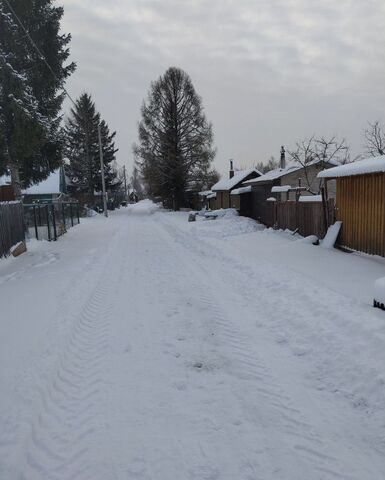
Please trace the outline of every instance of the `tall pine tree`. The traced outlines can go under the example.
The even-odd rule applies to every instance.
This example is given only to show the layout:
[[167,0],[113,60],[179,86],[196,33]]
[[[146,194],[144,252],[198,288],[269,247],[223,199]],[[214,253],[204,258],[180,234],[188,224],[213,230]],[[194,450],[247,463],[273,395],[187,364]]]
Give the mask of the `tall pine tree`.
[[142,106],[142,118],[139,124],[139,142],[134,149],[147,190],[151,195],[160,197],[175,209],[179,209],[186,202],[186,191],[200,174],[209,174],[209,168],[216,152],[212,147],[213,137],[211,124],[207,121],[204,113],[201,99],[197,94],[188,74],[179,68],[171,67],[155,82],[151,84],[148,99]]
[[[8,0],[11,7],[5,2],[1,2],[0,9],[0,171],[8,170],[11,174],[12,182],[18,196],[22,187],[26,187],[47,177],[61,162],[63,141],[60,128],[61,118],[60,111],[64,96],[62,88],[65,80],[75,69],[74,63],[64,66],[69,54],[68,45],[71,36],[60,33],[60,23],[63,13],[63,8],[54,6],[52,0]],[[33,45],[31,38],[51,68],[47,66],[45,62]],[[28,35],[18,21],[20,20]]]
[[94,102],[89,94],[83,93],[76,101],[76,107],[71,110],[70,117],[67,119],[65,127],[65,152],[68,162],[67,171],[71,178],[73,184],[77,186],[78,191],[87,192],[92,198],[95,191],[102,191],[98,136],[98,126],[100,123],[106,189],[111,191],[118,185],[115,165],[115,153],[118,151],[115,148],[114,139],[116,132],[110,133],[107,123],[101,119],[100,113],[96,109]]

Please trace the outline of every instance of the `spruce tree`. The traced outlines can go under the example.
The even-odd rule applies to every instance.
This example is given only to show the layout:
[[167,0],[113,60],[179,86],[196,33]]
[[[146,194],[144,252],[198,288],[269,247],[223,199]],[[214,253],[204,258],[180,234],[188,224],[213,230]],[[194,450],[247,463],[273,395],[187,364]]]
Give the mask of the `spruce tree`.
[[102,191],[98,136],[98,126],[100,123],[106,189],[111,191],[118,185],[115,164],[115,153],[118,151],[115,148],[114,139],[116,132],[110,133],[107,123],[101,119],[100,113],[96,109],[94,102],[89,94],[83,93],[76,101],[76,107],[71,110],[70,117],[67,119],[65,127],[65,154],[68,161],[67,171],[78,191],[87,192],[92,198],[95,191]]
[[201,99],[197,94],[187,73],[180,69],[171,67],[155,82],[151,85],[147,101],[143,103],[141,111],[142,118],[139,124],[139,142],[134,149],[147,190],[152,196],[159,196],[166,202],[175,209],[179,209],[186,201],[186,192],[192,182],[202,173],[208,173],[210,165],[215,155],[212,145],[213,140],[212,127],[205,117]]
[[[62,89],[65,79],[75,70],[75,64],[64,65],[69,55],[68,45],[71,36],[60,33],[60,23],[64,8],[53,6],[53,0],[9,0],[13,12],[5,1],[0,4],[0,169],[10,171],[16,193],[20,196],[20,187],[26,187],[47,177],[61,163],[63,141],[60,128],[61,117],[60,110],[65,95]],[[31,39],[40,51],[41,56],[32,43]],[[20,25],[18,18],[26,30]],[[46,65],[43,56],[50,68]]]

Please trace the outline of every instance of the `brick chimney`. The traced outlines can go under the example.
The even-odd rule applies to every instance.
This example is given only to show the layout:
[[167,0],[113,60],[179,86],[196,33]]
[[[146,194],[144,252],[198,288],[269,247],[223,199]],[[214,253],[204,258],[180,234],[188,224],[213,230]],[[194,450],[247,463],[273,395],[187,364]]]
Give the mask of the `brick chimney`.
[[234,174],[233,161],[231,158],[230,162],[230,166],[229,177],[230,179],[233,178]]
[[284,146],[281,146],[280,157],[280,167],[281,169],[285,169],[286,165],[285,156],[285,150]]

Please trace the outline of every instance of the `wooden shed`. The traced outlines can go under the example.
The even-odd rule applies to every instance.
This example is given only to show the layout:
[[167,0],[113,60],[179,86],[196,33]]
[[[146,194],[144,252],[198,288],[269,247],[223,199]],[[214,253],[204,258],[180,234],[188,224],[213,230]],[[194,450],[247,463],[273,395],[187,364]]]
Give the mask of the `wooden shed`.
[[256,168],[245,170],[233,171],[232,160],[228,179],[222,179],[214,185],[211,189],[216,194],[215,207],[216,209],[227,208],[233,208],[240,209],[240,198],[236,195],[231,195],[232,191],[242,186],[242,183],[247,180],[254,179],[262,175]]
[[348,248],[376,255],[385,256],[385,154],[378,157],[374,157],[333,168],[319,173],[318,177],[324,179],[326,188],[329,180],[336,179],[336,197],[337,219],[343,222],[339,243]]

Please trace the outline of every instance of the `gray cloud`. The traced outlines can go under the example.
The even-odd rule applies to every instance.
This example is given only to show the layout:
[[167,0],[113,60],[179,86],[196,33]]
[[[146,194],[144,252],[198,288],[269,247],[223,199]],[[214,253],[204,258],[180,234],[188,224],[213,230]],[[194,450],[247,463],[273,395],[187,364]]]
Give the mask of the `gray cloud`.
[[385,37],[385,3],[381,0],[315,0],[112,0],[108,2],[97,0],[64,0],[65,14],[62,30],[73,33],[71,52],[79,67],[67,85],[75,96],[84,90],[90,91],[103,115],[117,132],[120,163],[132,164],[131,144],[136,140],[136,126],[141,102],[147,93],[149,83],[160,75],[170,65],[180,66],[190,74],[198,93],[202,95],[208,118],[213,122],[218,154],[215,164],[223,173],[227,168],[227,158],[234,157],[239,165],[248,165],[278,153],[280,144],[293,145],[296,140],[314,132],[326,135],[336,133],[347,137],[355,153],[359,153],[362,145],[361,132],[368,120],[384,119],[385,90],[383,86],[385,63],[383,52]]

